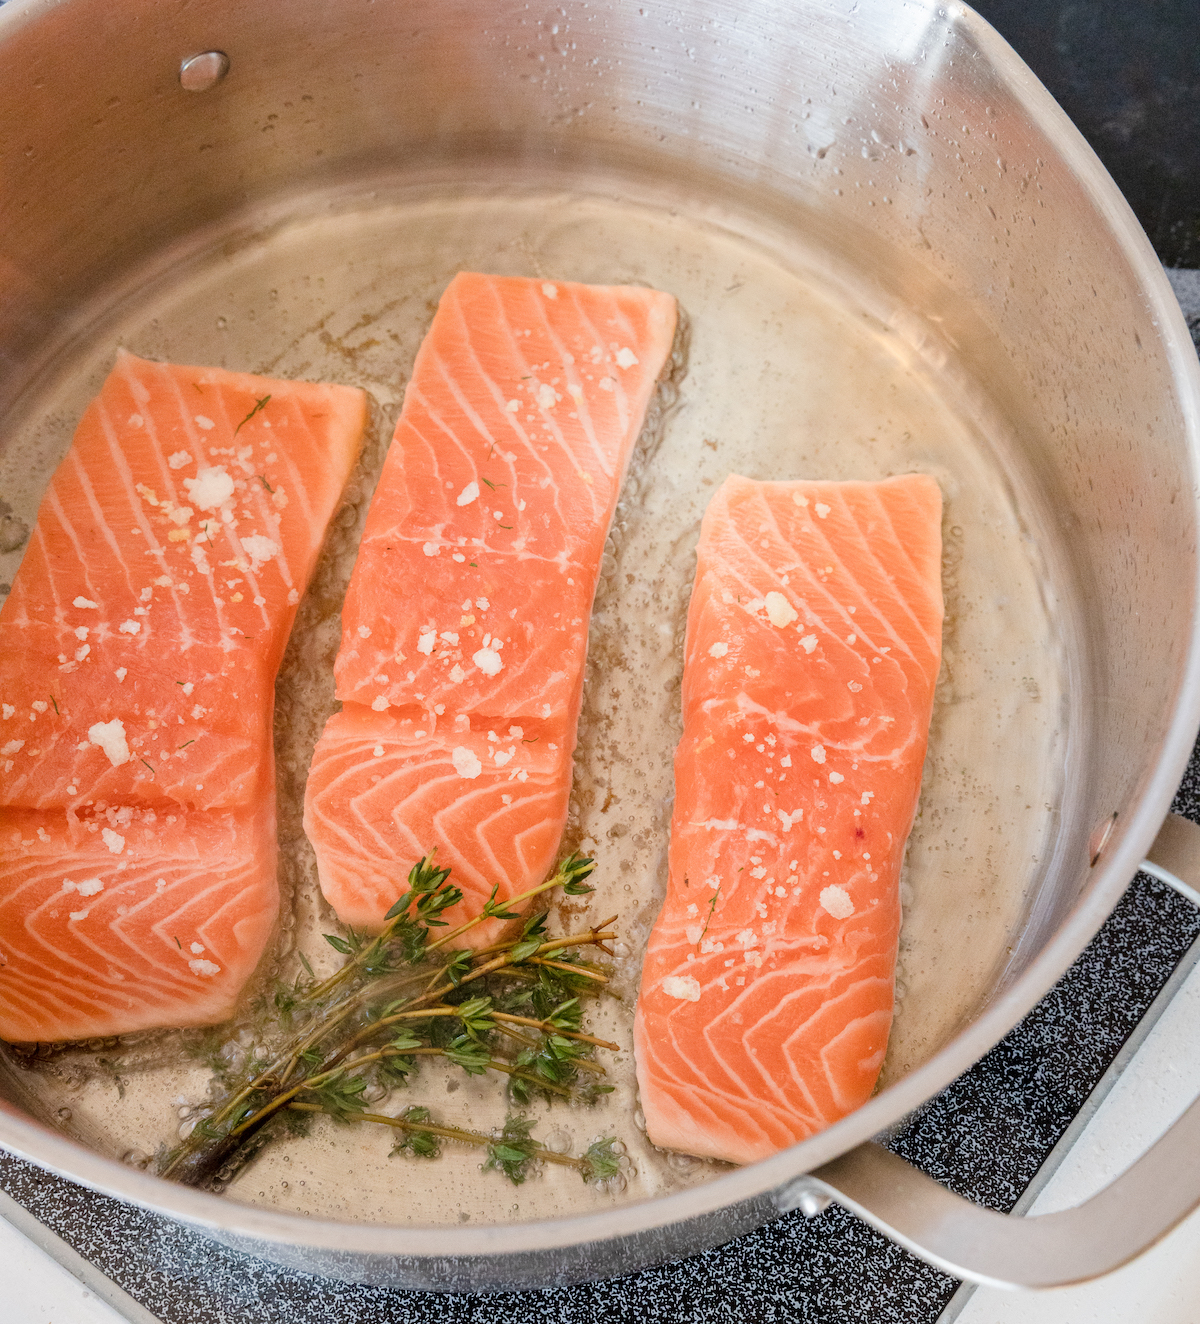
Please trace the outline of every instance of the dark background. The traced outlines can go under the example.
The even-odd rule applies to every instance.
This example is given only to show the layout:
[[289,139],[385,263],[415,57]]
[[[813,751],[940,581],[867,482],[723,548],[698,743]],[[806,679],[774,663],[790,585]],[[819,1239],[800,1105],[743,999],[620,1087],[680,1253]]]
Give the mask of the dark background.
[[1009,41],[1081,130],[1129,201],[1165,266],[1200,268],[1200,0],[979,0],[972,6]]

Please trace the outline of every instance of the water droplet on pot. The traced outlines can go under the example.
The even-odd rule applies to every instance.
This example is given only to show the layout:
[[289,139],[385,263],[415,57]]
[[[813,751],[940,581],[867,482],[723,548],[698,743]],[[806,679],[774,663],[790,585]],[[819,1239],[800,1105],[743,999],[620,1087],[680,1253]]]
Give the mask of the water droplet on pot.
[[182,61],[179,72],[179,80],[182,87],[189,92],[203,92],[209,90],[223,80],[230,70],[230,60],[224,52],[208,51],[190,57]]

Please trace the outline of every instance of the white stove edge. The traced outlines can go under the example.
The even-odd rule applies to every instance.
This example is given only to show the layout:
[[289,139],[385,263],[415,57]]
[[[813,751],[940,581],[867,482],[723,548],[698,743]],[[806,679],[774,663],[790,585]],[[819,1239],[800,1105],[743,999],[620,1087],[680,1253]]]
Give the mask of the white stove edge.
[[160,1324],[159,1320],[4,1192],[0,1190],[0,1264],[4,1265],[5,1319],[8,1324]]

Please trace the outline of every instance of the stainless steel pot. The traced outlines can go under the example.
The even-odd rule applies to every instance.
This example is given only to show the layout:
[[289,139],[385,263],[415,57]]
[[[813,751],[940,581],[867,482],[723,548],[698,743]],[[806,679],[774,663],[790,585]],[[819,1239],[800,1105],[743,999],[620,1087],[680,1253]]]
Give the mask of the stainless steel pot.
[[[952,362],[1008,432],[1018,503],[1036,504],[1070,673],[1068,775],[1052,853],[1029,882],[1034,897],[1011,961],[973,1021],[923,1066],[830,1130],[769,1160],[662,1200],[550,1223],[455,1229],[412,1229],[301,1220],[174,1186],[91,1153],[7,1104],[0,1113],[0,1144],[68,1177],[205,1229],[231,1245],[304,1270],[382,1284],[461,1289],[560,1283],[615,1274],[713,1245],[797,1205],[813,1213],[835,1198],[950,1272],[981,1281],[1039,1286],[1100,1274],[1146,1246],[1200,1201],[1200,1104],[1110,1190],[1076,1212],[1009,1220],[960,1201],[871,1142],[978,1059],[1048,990],[1107,916],[1157,835],[1200,723],[1196,540],[1200,370],[1170,289],[1132,214],[1078,133],[1012,51],[967,7],[899,0],[699,0],[528,5],[511,0],[203,0],[12,0],[0,12],[0,416],[10,417],[46,362],[137,274],[168,267],[195,234],[233,230],[303,191],[397,175],[449,179],[484,160],[561,172],[600,171],[647,191],[714,201],[768,226],[803,227],[813,244],[846,255],[916,353]],[[1154,852],[1160,877],[1198,881],[1200,853],[1184,826],[1170,823]]]

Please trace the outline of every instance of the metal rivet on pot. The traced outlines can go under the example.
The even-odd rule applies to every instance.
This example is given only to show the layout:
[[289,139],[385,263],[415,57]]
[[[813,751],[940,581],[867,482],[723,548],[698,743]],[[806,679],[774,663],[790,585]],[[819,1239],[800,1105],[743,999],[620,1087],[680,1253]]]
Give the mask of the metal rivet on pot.
[[776,1193],[776,1206],[781,1214],[798,1209],[807,1220],[817,1217],[832,1203],[832,1199],[823,1187],[805,1175],[795,1180]]
[[207,51],[185,59],[180,65],[179,78],[181,86],[186,90],[193,92],[204,92],[219,83],[229,71],[230,63],[228,56],[222,51]]
[[829,1196],[815,1189],[809,1188],[800,1190],[796,1196],[796,1206],[806,1219],[813,1219],[823,1213],[832,1202]]
[[1118,816],[1115,811],[1111,816],[1098,824],[1093,831],[1089,840],[1089,854],[1090,866],[1094,867],[1108,842],[1110,838]]

